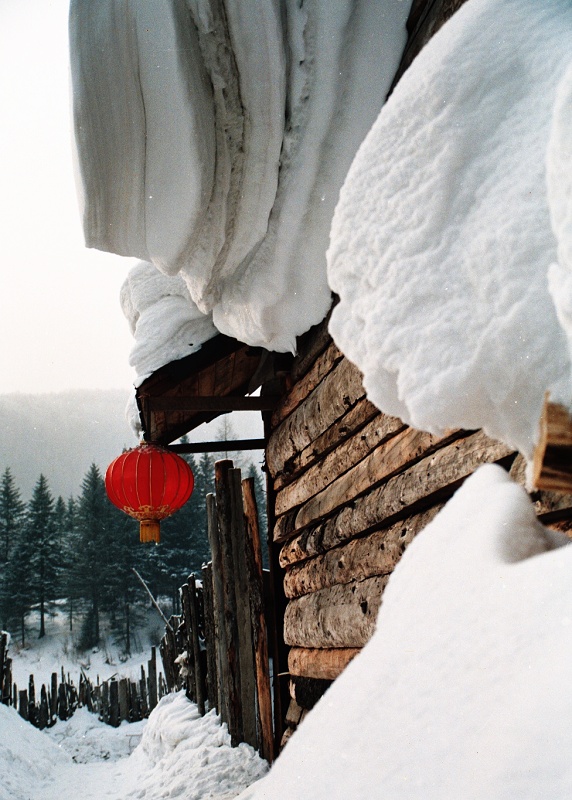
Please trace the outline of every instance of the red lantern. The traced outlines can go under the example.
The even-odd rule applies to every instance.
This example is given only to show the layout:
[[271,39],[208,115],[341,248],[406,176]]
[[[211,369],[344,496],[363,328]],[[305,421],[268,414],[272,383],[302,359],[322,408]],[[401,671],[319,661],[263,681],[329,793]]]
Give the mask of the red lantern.
[[122,454],[111,463],[107,469],[105,477],[106,491],[111,502],[124,512],[140,521],[140,542],[160,542],[160,521],[181,508],[191,495],[194,484],[193,473],[186,461],[166,448],[143,442],[137,447]]

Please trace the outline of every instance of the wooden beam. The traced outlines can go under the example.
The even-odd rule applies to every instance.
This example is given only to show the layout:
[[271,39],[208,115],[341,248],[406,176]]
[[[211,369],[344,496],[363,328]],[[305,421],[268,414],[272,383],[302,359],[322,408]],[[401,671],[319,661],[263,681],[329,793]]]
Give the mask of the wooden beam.
[[290,675],[329,680],[335,680],[355,656],[360,652],[361,648],[335,648],[330,649],[310,648],[295,648],[290,649],[288,661]]
[[548,395],[546,395],[540,422],[540,437],[534,453],[533,464],[533,478],[534,486],[538,489],[572,493],[572,416],[569,410],[561,405],[550,401]]
[[174,452],[184,454],[195,453],[224,452],[254,450],[264,450],[266,441],[262,438],[256,439],[242,439],[219,441],[212,441],[170,445],[166,448]]
[[204,410],[213,411],[255,410],[263,411],[275,409],[277,398],[269,395],[249,397],[228,395],[226,396],[167,396],[155,398],[149,398],[149,404],[151,413],[163,411],[200,411]]

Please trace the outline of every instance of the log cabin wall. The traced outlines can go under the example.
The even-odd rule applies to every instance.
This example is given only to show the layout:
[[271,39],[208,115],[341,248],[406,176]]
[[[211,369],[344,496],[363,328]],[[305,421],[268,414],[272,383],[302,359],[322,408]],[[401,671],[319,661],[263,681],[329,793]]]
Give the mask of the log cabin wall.
[[[524,460],[509,447],[486,436],[482,431],[449,431],[439,437],[407,427],[400,419],[382,414],[366,399],[360,372],[342,354],[328,336],[326,322],[303,337],[287,383],[286,392],[272,416],[266,456],[274,508],[273,543],[278,548],[286,605],[282,630],[287,647],[291,702],[286,715],[286,739],[302,717],[371,637],[387,580],[408,544],[428,523],[469,474],[481,464],[495,462],[510,470],[517,481],[524,483]],[[532,496],[541,521],[566,531],[572,524],[572,496],[538,491]]]

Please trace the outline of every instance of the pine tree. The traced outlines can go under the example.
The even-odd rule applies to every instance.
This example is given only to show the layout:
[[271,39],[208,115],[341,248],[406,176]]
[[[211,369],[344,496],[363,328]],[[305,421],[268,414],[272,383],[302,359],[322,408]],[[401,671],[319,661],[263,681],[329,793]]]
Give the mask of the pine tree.
[[62,596],[66,601],[70,633],[73,629],[74,615],[78,613],[79,601],[82,595],[82,588],[77,579],[77,572],[76,565],[81,556],[81,552],[77,522],[77,501],[71,496],[67,502],[61,523],[62,549],[62,578],[61,582]]
[[8,562],[13,545],[23,522],[25,510],[25,503],[21,500],[20,491],[16,486],[10,468],[6,468],[0,483],[0,565],[4,565]]
[[3,474],[0,485],[0,622],[3,627],[7,627],[10,613],[11,594],[8,588],[7,572],[11,555],[24,523],[25,505],[20,496],[20,491],[16,488],[11,471],[8,467]]
[[86,609],[80,646],[87,648],[98,645],[101,633],[100,623],[102,613],[106,604],[107,583],[112,569],[112,540],[110,504],[106,496],[103,479],[97,466],[92,464],[82,483],[82,492],[77,505],[76,525],[77,537],[77,558],[73,566],[73,584]]
[[45,477],[40,475],[27,508],[23,539],[20,539],[17,556],[27,564],[28,570],[29,594],[31,605],[38,605],[40,620],[39,639],[45,635],[45,617],[50,603],[57,598],[60,558],[60,552],[57,546],[55,519],[54,500]]

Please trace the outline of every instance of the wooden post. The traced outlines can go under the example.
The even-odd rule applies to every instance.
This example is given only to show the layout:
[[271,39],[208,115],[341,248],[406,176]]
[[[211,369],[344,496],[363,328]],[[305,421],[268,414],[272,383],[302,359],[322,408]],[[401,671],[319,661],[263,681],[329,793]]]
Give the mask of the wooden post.
[[263,595],[263,577],[262,554],[253,478],[246,478],[242,483],[246,535],[245,548],[250,594],[252,632],[256,675],[259,742],[258,747],[262,757],[271,763],[274,757],[274,737],[272,719],[272,698],[270,682],[267,627],[265,619]]
[[206,654],[207,658],[207,696],[209,709],[217,708],[218,687],[216,650],[217,644],[216,639],[213,600],[213,579],[212,562],[202,567],[202,574],[204,609]]
[[236,567],[233,545],[233,510],[230,485],[230,472],[233,468],[233,461],[225,459],[215,463],[215,483],[217,515],[222,567],[223,587],[224,617],[226,640],[226,654],[228,665],[228,682],[222,689],[228,704],[228,725],[232,745],[236,746],[244,740],[241,701],[239,637],[236,602],[235,583],[233,578]]
[[189,700],[197,702],[195,664],[193,648],[194,644],[194,636],[191,607],[191,589],[188,583],[182,586],[180,590],[181,602],[184,623],[185,643],[185,649],[187,653],[187,676],[185,680],[186,686],[186,693]]
[[49,718],[49,712],[47,694],[46,688],[44,684],[42,684],[41,691],[41,696],[39,712],[38,719],[38,726],[40,730],[44,729],[48,726]]
[[8,705],[8,701],[6,698],[6,656],[8,644],[7,643],[7,633],[1,633],[0,636],[0,702]]
[[216,708],[223,722],[228,722],[228,704],[225,689],[230,680],[227,656],[226,630],[224,612],[223,574],[222,557],[216,507],[216,499],[214,494],[209,493],[206,497],[209,542],[212,555],[213,601],[213,615],[215,631],[217,678],[217,695]]
[[149,710],[152,711],[156,706],[158,701],[157,698],[157,677],[156,654],[156,647],[151,647],[151,658],[148,663],[149,687],[148,685]]
[[34,676],[30,675],[29,679],[28,696],[28,721],[37,727],[38,723],[37,716],[37,711],[35,697],[35,691]]
[[18,713],[24,720],[28,720],[28,710],[29,706],[28,701],[28,694],[27,690],[19,690],[19,696]]
[[141,702],[141,712],[142,718],[148,717],[149,713],[149,709],[147,697],[147,684],[145,670],[142,664],[141,669],[141,677],[139,682]]
[[114,727],[118,727],[120,723],[119,693],[118,681],[111,679],[109,686],[109,724]]
[[235,567],[233,573],[235,586],[236,610],[239,640],[240,691],[243,726],[243,740],[255,748],[259,746],[257,733],[256,694],[256,682],[251,615],[251,587],[247,563],[245,526],[241,476],[241,469],[233,469],[229,471],[231,499],[232,517],[231,539],[233,550],[233,559]]
[[193,673],[195,685],[195,699],[200,715],[205,715],[205,704],[203,672],[201,662],[199,635],[199,627],[197,603],[197,591],[195,575],[191,574],[188,579],[188,587],[190,606],[190,615],[189,626],[192,651],[188,653],[189,661],[193,661]]
[[118,693],[119,695],[119,712],[121,721],[129,719],[129,685],[128,679],[124,678],[119,681]]

